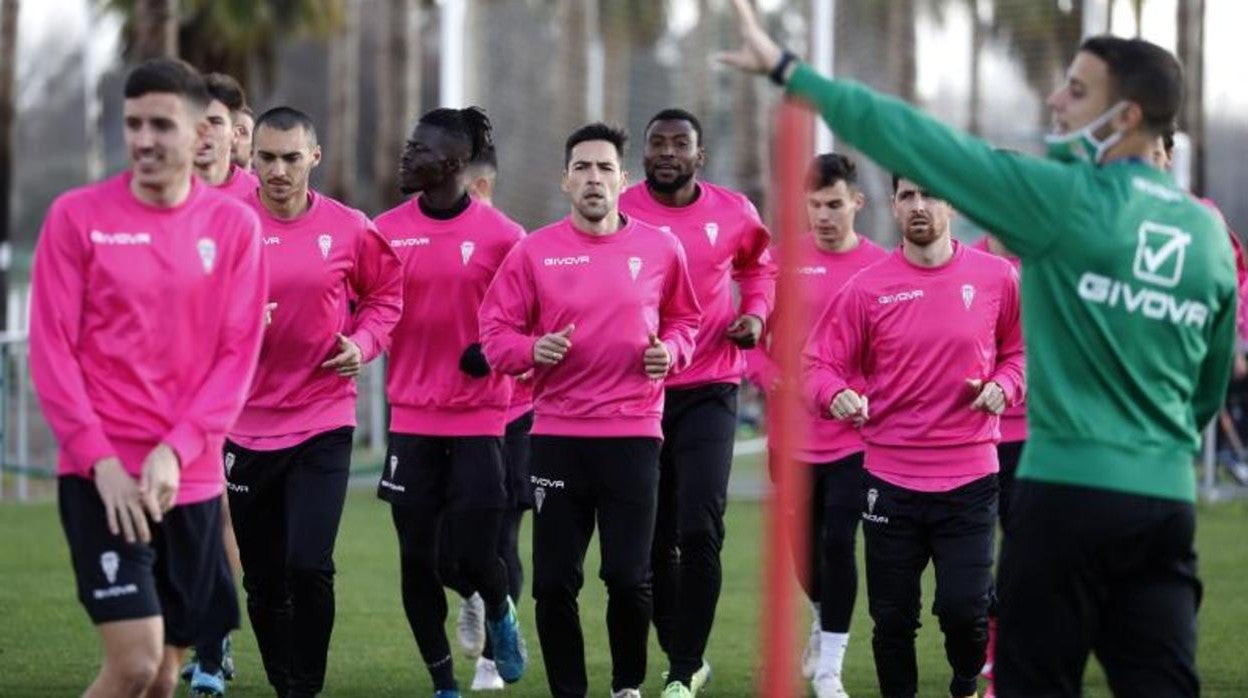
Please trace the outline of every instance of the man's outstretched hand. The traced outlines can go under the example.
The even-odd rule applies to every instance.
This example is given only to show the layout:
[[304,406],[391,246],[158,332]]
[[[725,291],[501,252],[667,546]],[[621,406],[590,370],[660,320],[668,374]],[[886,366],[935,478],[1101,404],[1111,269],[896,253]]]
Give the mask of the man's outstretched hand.
[[780,61],[783,53],[781,47],[763,30],[756,13],[748,0],[731,0],[738,19],[738,30],[742,46],[734,51],[717,53],[716,58],[718,62],[748,73],[766,74],[773,70]]

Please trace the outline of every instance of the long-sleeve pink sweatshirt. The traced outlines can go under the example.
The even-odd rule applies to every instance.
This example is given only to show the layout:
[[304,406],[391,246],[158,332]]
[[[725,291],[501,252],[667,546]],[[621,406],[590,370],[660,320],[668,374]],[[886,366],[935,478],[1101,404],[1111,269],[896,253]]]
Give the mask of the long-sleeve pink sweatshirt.
[[245,205],[193,179],[187,200],[175,207],[159,208],[146,205],[131,194],[129,172],[65,193],[52,204],[41,231],[32,272],[31,373],[45,415],[60,445],[58,474],[90,478],[95,462],[117,456],[130,474],[138,478],[146,455],[162,441],[176,452],[182,468],[177,504],[188,504],[219,496],[223,488],[222,448],[225,435],[242,408],[255,367],[261,341],[267,276],[257,217]]
[[862,430],[866,443],[865,468],[887,481],[933,478],[947,482],[995,473],[998,466],[995,444],[999,439],[999,417],[970,408],[978,394],[966,384],[969,379],[998,382],[1011,405],[1024,398],[1024,367],[1017,273],[1009,261],[954,243],[953,258],[939,267],[921,267],[908,261],[900,247],[883,260],[865,268],[846,283],[809,338],[803,360],[806,388],[817,409],[826,416],[833,397],[849,386],[851,377],[859,371],[866,378],[863,393],[869,400],[869,418]]
[[[620,211],[675,235],[684,248],[689,272],[703,315],[694,354],[687,368],[670,376],[665,384],[670,388],[692,387],[715,382],[739,383],[745,371],[744,352],[727,337],[727,327],[741,314],[752,314],[766,323],[774,305],[777,269],[769,251],[770,233],[761,221],[754,206],[744,195],[713,184],[698,181],[699,197],[685,207],[669,207],[655,200],[644,181],[631,187],[620,196]],[[740,292],[739,310],[734,300],[732,284],[735,280]]]
[[[829,252],[817,246],[812,233],[800,239],[793,261],[799,280],[799,293],[794,302],[782,297],[778,299],[775,317],[788,312],[799,312],[805,319],[805,327],[810,328],[798,339],[803,343],[842,286],[860,270],[888,256],[888,252],[865,237],[859,237],[860,243],[852,250],[842,253]],[[830,463],[864,449],[861,434],[851,423],[823,418],[810,403],[805,403],[807,418],[804,425],[804,436],[794,455],[799,461],[812,464]],[[769,392],[780,377],[780,370],[769,354],[769,345],[748,351],[747,362],[751,377]],[[848,385],[862,391],[864,382],[861,375],[849,377]],[[787,266],[789,256],[782,255]]]
[[245,200],[255,195],[259,185],[259,180],[255,174],[242,168],[235,164],[231,164],[227,177],[221,184],[214,186],[216,190],[234,197],[240,200]]
[[404,262],[404,311],[395,330],[389,357],[387,391],[391,407],[391,432],[437,436],[502,436],[505,427],[513,380],[495,367],[486,377],[474,377],[460,370],[460,359],[467,346],[479,342],[478,311],[487,289],[507,254],[524,236],[523,228],[499,211],[473,199],[466,210],[448,220],[433,219],[422,212],[416,197],[377,217],[376,225]]
[[668,348],[674,371],[688,366],[694,351],[701,313],[678,239],[630,217],[615,234],[598,236],[582,232],[568,218],[537,231],[523,240],[503,264],[481,307],[481,335],[485,353],[493,367],[516,376],[535,367],[532,347],[541,336],[575,325],[570,338],[572,346],[560,364],[537,366],[534,374],[535,408],[533,434],[582,437],[662,437],[663,381],[650,379],[644,371],[643,356],[652,333]]
[[310,190],[308,209],[294,219],[283,219],[270,214],[254,189],[245,200],[260,218],[270,280],[267,302],[276,303],[271,323],[265,330],[258,368],[245,407],[230,432],[230,439],[247,449],[274,450],[290,447],[317,433],[356,424],[356,382],[320,365],[341,352],[336,334],[343,333],[360,348],[363,362],[371,361],[389,346],[391,333],[402,311],[402,279],[400,260],[364,213]]
[[[1027,414],[1025,398],[1006,408],[1000,419],[1001,442],[1005,443],[1026,441],[1027,435]],[[983,236],[972,247],[988,254],[992,254],[988,246],[988,236]],[[1005,258],[1012,263],[1016,271],[1021,269],[1021,259],[1012,256]]]

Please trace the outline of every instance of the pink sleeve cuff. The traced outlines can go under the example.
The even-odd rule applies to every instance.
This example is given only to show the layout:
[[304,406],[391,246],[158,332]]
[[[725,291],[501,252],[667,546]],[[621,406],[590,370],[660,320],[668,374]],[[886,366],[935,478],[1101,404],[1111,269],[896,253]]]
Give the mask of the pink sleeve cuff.
[[739,315],[752,315],[758,318],[763,324],[765,329],[769,318],[769,306],[765,299],[759,298],[746,298],[742,297]]
[[1000,372],[988,379],[1000,386],[1006,398],[1007,405],[1012,406],[1019,404],[1024,400],[1020,383],[1011,375],[1005,372]]
[[96,427],[84,431],[63,446],[77,472],[88,475],[96,463],[103,459],[117,456],[116,452],[106,436],[100,428]]
[[174,426],[162,441],[170,446],[179,457],[180,465],[184,467],[202,455],[205,445],[205,439],[201,431],[193,425],[184,421]]
[[379,344],[370,332],[360,330],[348,336],[348,338],[359,347],[362,355],[362,363],[367,363],[376,358],[379,353]]

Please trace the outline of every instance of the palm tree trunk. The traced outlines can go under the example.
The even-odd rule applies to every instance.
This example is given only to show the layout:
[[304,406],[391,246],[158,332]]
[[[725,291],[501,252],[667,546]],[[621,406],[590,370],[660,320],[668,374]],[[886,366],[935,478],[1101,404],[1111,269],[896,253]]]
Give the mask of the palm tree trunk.
[[596,0],[559,0],[558,10],[559,40],[559,64],[556,69],[557,83],[557,93],[560,101],[557,126],[560,133],[567,133],[584,123],[587,117],[587,101],[589,68],[587,55],[590,39],[589,12],[586,4]]
[[897,95],[908,102],[914,103],[917,95],[917,45],[915,21],[916,13],[915,0],[889,0],[886,19],[887,25],[885,36],[894,38],[896,50],[890,53],[893,64],[891,80]]
[[601,18],[601,34],[604,52],[604,101],[603,117],[606,121],[627,125],[629,113],[633,34],[630,13],[619,11],[623,4],[603,6]]
[[19,0],[0,0],[0,329],[8,329],[7,305],[8,277],[11,256],[10,235],[13,156],[13,130],[15,122],[15,65]]
[[1178,27],[1177,48],[1178,57],[1184,67],[1185,96],[1180,115],[1180,128],[1188,134],[1191,144],[1191,191],[1199,195],[1205,193],[1205,136],[1203,75],[1204,59],[1203,44],[1206,0],[1186,0],[1178,4],[1177,23]]
[[407,132],[415,118],[419,102],[421,63],[420,40],[421,11],[419,0],[387,0],[385,9],[382,13],[382,30],[376,57],[378,112],[379,118],[377,136],[374,142],[374,178],[380,203],[384,209],[394,206],[403,199],[398,189],[397,174],[398,161]]
[[356,177],[359,104],[359,67],[360,25],[359,2],[346,2],[344,9],[343,27],[331,42],[329,64],[329,118],[330,124],[327,151],[328,166],[326,189],[330,196],[349,203],[353,198]]
[[178,16],[176,0],[136,0],[134,20],[134,57],[140,62],[152,58],[176,56],[178,52]]
[[982,103],[982,57],[985,41],[985,28],[979,14],[981,0],[968,0],[969,9],[971,14],[971,47],[968,104],[968,129],[972,134],[981,135],[982,126],[980,119],[980,114]]

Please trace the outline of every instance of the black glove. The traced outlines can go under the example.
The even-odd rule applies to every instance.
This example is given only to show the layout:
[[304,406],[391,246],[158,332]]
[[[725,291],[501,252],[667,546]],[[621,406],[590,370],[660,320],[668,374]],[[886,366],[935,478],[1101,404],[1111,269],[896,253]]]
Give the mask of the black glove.
[[459,359],[459,366],[460,370],[469,375],[477,378],[488,376],[491,370],[480,343],[473,343],[466,348]]

